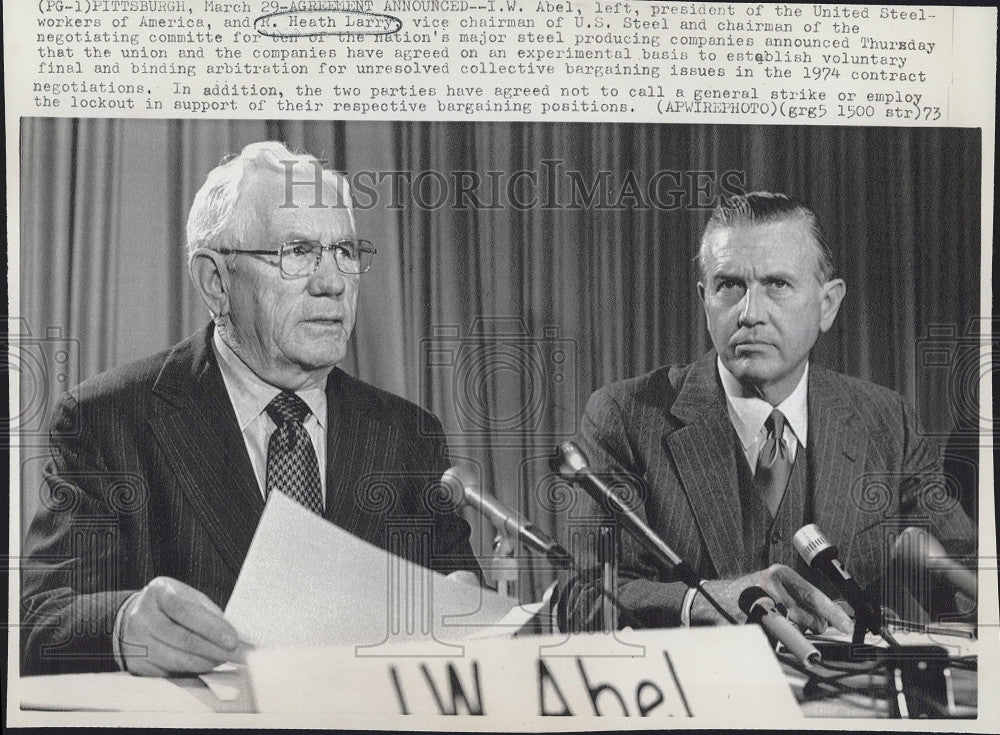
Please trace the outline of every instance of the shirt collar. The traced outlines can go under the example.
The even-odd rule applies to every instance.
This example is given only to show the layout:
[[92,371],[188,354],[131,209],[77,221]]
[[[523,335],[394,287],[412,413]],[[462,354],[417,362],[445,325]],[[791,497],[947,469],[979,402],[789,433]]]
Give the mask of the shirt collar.
[[773,407],[765,400],[756,396],[748,397],[742,395],[742,388],[738,380],[724,365],[721,358],[717,356],[717,364],[720,377],[725,393],[731,419],[744,448],[751,446],[756,440],[772,410],[776,407],[785,416],[786,424],[792,431],[802,447],[806,447],[808,431],[807,392],[809,367],[807,362],[800,381],[790,395],[778,405]]
[[[236,414],[241,433],[265,411],[266,407],[282,390],[264,381],[251,370],[222,339],[217,328],[213,335],[213,346],[225,384]],[[325,429],[327,414],[327,405],[324,384],[295,392],[308,406],[321,427]]]

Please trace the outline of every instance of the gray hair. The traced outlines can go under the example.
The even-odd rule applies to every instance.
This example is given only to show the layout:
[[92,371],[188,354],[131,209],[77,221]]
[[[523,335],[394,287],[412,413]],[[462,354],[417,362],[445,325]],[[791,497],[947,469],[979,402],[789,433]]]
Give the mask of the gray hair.
[[709,219],[702,236],[697,258],[702,278],[707,278],[707,264],[708,248],[712,235],[719,231],[743,225],[753,225],[783,221],[797,220],[805,224],[813,238],[817,251],[817,276],[822,284],[830,280],[835,276],[833,258],[821,226],[814,212],[799,200],[783,194],[762,191],[735,196],[722,200]]
[[[284,143],[268,141],[247,145],[240,154],[224,162],[209,172],[204,183],[195,196],[189,213],[186,230],[187,246],[189,257],[199,248],[219,249],[223,247],[237,249],[240,243],[259,241],[264,227],[263,213],[250,202],[243,202],[241,198],[253,177],[268,173],[284,176],[296,176],[293,180],[300,187],[316,178],[316,169],[322,163],[310,155],[293,153]],[[321,174],[324,194],[330,194],[334,197],[327,206],[347,209],[353,229],[355,225],[348,182],[343,175],[324,168]],[[301,167],[306,167],[308,172],[292,173]]]

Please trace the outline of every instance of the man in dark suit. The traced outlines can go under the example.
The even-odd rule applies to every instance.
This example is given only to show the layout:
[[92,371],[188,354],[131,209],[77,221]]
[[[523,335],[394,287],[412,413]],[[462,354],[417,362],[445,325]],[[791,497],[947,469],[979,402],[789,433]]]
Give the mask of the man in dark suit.
[[[863,586],[876,587],[884,575],[893,537],[907,525],[927,526],[939,539],[969,541],[976,531],[955,499],[945,494],[937,456],[917,434],[911,413],[898,393],[809,363],[809,354],[819,335],[831,328],[847,288],[842,280],[834,277],[832,258],[813,212],[784,195],[756,193],[727,200],[712,216],[701,241],[699,289],[715,351],[690,365],[667,367],[599,389],[590,397],[578,440],[594,469],[637,490],[636,509],[705,582],[704,587],[739,621],[738,595],[751,584],[761,586],[788,608],[790,619],[819,633],[831,624],[847,633],[853,627],[843,608],[829,599],[833,591],[801,561],[791,539],[804,524],[815,523],[840,550],[842,561]],[[723,619],[704,598],[664,572],[627,533],[622,535],[618,594],[622,604],[621,623],[649,627],[717,623]],[[597,580],[583,575],[572,584],[567,596],[570,623],[577,628],[592,627],[600,604]],[[588,500],[569,517],[568,524],[602,517],[603,510]]]
[[[22,670],[24,674],[123,668],[142,675],[201,672],[240,655],[237,633],[222,615],[270,492],[282,492],[365,540],[443,573],[482,578],[469,542],[469,526],[458,514],[440,511],[425,495],[449,463],[439,421],[413,404],[361,382],[338,369],[352,332],[361,274],[369,267],[375,249],[357,237],[346,180],[306,156],[294,155],[279,143],[249,145],[239,157],[213,170],[195,198],[188,221],[189,262],[193,283],[214,317],[212,325],[168,351],[85,382],[61,400],[52,429],[52,458],[47,470],[48,493],[27,534],[22,579]],[[422,540],[393,549],[392,522],[424,529]]]

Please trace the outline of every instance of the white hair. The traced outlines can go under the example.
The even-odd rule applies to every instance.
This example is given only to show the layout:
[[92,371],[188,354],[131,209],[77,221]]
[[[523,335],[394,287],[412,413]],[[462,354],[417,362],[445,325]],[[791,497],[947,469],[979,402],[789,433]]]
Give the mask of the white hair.
[[[286,197],[291,198],[292,182],[300,189],[315,179],[317,168],[323,164],[311,155],[293,153],[284,143],[269,141],[249,144],[236,156],[213,169],[195,196],[188,217],[186,232],[187,246],[189,257],[199,248],[228,248],[239,249],[240,244],[259,242],[262,237],[265,213],[260,211],[256,203],[243,201],[241,198],[253,177],[268,173],[286,177]],[[326,206],[346,209],[353,229],[355,225],[348,181],[343,175],[328,169],[322,168],[322,193],[316,195]]]

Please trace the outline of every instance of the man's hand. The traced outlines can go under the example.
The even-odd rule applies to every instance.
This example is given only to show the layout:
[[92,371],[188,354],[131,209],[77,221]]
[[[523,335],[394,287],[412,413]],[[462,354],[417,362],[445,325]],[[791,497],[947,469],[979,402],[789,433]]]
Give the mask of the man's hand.
[[130,673],[147,676],[163,676],[180,673],[203,673],[211,670],[221,663],[236,660],[239,643],[238,635],[229,622],[224,619],[222,611],[203,593],[175,579],[158,576],[125,603],[120,631],[122,656]]
[[[853,623],[845,611],[828,597],[789,567],[779,564],[774,564],[768,568],[733,580],[716,580],[703,582],[703,587],[737,620],[745,620],[745,616],[739,608],[738,603],[739,596],[748,586],[760,586],[777,602],[787,607],[789,619],[800,627],[822,634],[830,623],[847,635],[853,630]],[[701,594],[696,594],[691,611],[692,625],[708,625],[723,623],[722,617]]]

